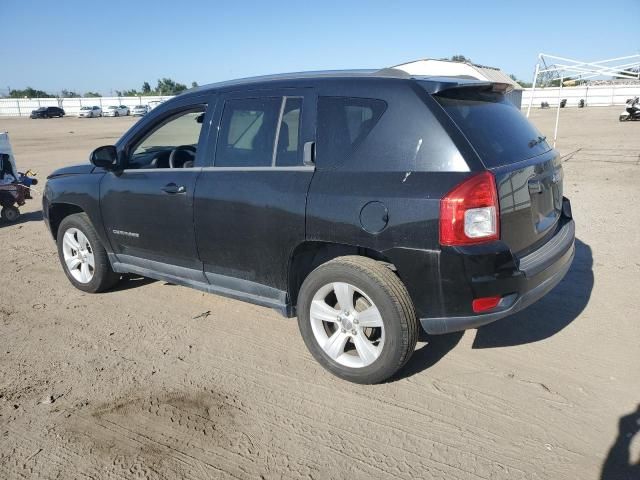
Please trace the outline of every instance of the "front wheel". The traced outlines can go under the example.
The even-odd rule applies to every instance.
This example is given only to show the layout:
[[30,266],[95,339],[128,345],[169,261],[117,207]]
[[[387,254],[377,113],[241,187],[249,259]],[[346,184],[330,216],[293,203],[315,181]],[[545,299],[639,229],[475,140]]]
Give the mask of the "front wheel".
[[59,259],[68,278],[75,287],[85,292],[96,293],[104,291],[110,288],[118,282],[120,276],[112,270],[106,251],[102,245],[89,219],[85,213],[71,215],[63,219],[58,229],[57,240]]
[[16,222],[20,216],[20,212],[18,208],[14,206],[6,206],[0,210],[0,218],[10,223]]
[[365,257],[346,256],[337,258],[318,267],[305,279],[300,291],[298,301],[298,321],[301,334],[309,351],[322,366],[338,377],[357,383],[370,384],[382,382],[398,371],[408,360],[414,351],[418,335],[418,324],[412,301],[404,285],[394,272],[382,263]]
[[625,121],[629,119],[629,115],[628,115],[623,114],[619,116],[619,121],[621,122]]

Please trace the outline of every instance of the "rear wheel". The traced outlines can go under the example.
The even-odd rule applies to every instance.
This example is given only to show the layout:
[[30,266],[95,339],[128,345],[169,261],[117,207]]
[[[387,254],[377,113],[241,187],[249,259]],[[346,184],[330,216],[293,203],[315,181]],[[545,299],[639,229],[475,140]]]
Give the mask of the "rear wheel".
[[68,278],[75,287],[85,292],[96,293],[104,291],[110,288],[118,282],[120,276],[112,270],[106,251],[100,242],[94,228],[85,213],[71,215],[63,219],[58,229],[57,240],[59,259]]
[[119,117],[119,113],[117,110],[115,113],[115,117]]
[[0,210],[0,217],[4,220],[12,223],[18,220],[20,216],[20,212],[18,208],[14,206],[6,206]]
[[328,262],[314,270],[305,280],[300,290],[298,302],[298,323],[304,341],[314,358],[325,368],[337,376],[356,383],[369,384],[381,382],[389,378],[407,362],[414,350],[418,334],[418,325],[413,305],[406,288],[394,272],[380,262],[365,257],[345,256]]

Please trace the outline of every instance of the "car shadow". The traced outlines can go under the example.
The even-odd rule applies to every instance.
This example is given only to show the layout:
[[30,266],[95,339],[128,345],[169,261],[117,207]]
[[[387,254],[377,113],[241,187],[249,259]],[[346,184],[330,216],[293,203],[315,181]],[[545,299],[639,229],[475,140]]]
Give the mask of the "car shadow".
[[8,222],[0,218],[0,228],[23,224],[28,222],[43,221],[43,214],[41,210],[38,211],[23,213],[19,216],[18,220],[14,222]]
[[124,274],[121,279],[114,287],[109,290],[109,292],[119,292],[144,286],[156,282],[156,280],[154,279],[133,274]]
[[396,373],[390,380],[391,382],[412,376],[430,368],[437,363],[460,342],[465,332],[454,332],[449,334],[439,335],[428,335],[421,328],[418,342],[427,342],[414,352],[412,356],[405,366]]
[[633,412],[620,418],[618,426],[618,436],[610,448],[602,467],[600,480],[628,480],[640,478],[640,463],[632,463],[630,448],[632,442],[634,438],[640,431],[640,404],[638,408]]
[[[489,348],[519,345],[539,341],[556,334],[577,318],[587,305],[594,285],[592,250],[588,245],[576,238],[576,253],[571,267],[564,279],[548,294],[537,302],[521,312],[477,329],[472,349]],[[407,364],[390,380],[391,382],[408,377],[430,368],[438,362],[460,342],[464,332],[456,332],[444,335],[428,335],[421,330],[419,341],[427,343],[416,350]]]
[[548,294],[537,302],[522,311],[478,329],[472,347],[475,349],[501,347],[526,344],[549,338],[563,329],[576,319],[588,304],[594,284],[593,263],[592,251],[589,246],[577,238],[575,244],[576,250],[575,257],[569,271],[563,280]]

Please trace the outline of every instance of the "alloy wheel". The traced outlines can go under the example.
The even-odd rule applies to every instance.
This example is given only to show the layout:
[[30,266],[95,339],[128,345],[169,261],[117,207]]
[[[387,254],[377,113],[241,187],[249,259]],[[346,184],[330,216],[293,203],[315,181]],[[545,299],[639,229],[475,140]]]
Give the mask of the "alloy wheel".
[[375,362],[380,355],[384,346],[385,331],[381,313],[369,297],[360,289],[346,282],[334,282],[325,285],[318,290],[314,296],[310,308],[310,322],[315,339],[324,352],[334,361],[341,365],[352,368],[363,368]]
[[95,271],[95,260],[92,247],[89,241],[82,231],[76,228],[70,228],[64,233],[62,249],[66,267],[75,280],[84,284],[89,283],[93,278]]

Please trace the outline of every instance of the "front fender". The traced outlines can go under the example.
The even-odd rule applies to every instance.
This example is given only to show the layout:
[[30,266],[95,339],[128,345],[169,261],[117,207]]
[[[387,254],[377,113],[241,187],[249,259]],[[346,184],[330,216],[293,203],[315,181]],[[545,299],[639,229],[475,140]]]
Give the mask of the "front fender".
[[107,251],[111,252],[111,247],[104,228],[100,208],[100,183],[104,175],[103,173],[92,173],[94,174],[68,175],[51,178],[46,183],[43,196],[43,217],[54,238],[57,236],[57,229],[61,220],[70,213],[83,212],[88,216],[97,233],[100,240]]

